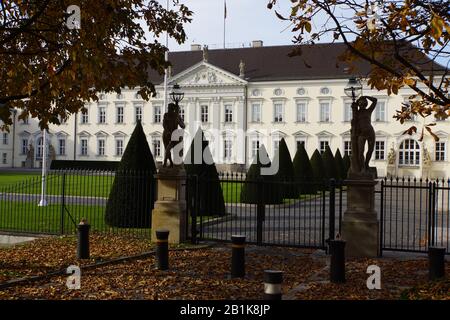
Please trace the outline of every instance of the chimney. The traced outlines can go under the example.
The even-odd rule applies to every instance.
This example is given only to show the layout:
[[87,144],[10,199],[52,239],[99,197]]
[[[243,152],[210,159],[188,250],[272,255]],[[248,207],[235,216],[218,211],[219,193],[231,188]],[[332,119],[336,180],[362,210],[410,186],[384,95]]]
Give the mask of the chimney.
[[252,42],[252,47],[254,48],[258,47],[262,47],[263,45],[263,41],[261,40],[255,40],[253,41]]
[[201,45],[199,44],[191,44],[191,51],[200,51],[201,49]]

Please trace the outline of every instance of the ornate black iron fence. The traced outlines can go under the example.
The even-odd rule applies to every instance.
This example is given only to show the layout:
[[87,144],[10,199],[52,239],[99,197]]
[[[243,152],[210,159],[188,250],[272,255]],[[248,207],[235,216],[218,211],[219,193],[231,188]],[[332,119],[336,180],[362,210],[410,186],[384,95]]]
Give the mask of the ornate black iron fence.
[[[299,182],[292,179],[260,178],[253,178],[237,173],[226,173],[220,175],[219,180],[209,179],[202,177],[189,177],[187,183],[187,203],[190,222],[188,228],[187,233],[193,242],[200,240],[231,241],[231,235],[246,235],[246,242],[262,245],[288,246],[316,248],[327,248],[327,239],[335,237],[336,233],[340,232],[345,188],[341,183],[307,181]],[[223,198],[218,197],[214,193],[219,183],[222,190]]]
[[450,180],[435,180],[408,178],[396,178],[381,180],[379,192],[380,200],[379,206],[381,233],[381,250],[420,252],[427,252],[429,246],[441,246],[446,248],[446,252],[450,254],[450,240],[449,236],[450,230]]

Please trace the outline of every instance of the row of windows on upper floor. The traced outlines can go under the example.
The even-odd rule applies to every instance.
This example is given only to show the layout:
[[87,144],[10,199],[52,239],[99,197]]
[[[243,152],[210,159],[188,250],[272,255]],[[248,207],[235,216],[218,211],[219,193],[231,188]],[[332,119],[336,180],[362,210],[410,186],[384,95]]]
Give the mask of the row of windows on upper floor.
[[[412,139],[406,139],[400,145],[398,152],[399,160],[397,164],[407,166],[419,166],[421,157],[421,149],[417,141]],[[387,160],[386,140],[378,138],[375,142],[373,157],[374,160]],[[434,153],[434,161],[439,162],[447,161],[447,143],[444,141],[435,142]],[[223,138],[222,148],[223,151],[222,156],[224,160],[231,160],[233,155],[233,140],[229,138]],[[160,137],[154,136],[151,140],[151,144],[152,152],[155,158],[160,158],[162,155],[162,142]],[[80,137],[78,155],[83,156],[90,156],[89,147],[89,139],[84,137]],[[114,156],[119,157],[123,155],[125,142],[123,138],[117,136],[114,140]],[[102,137],[97,139],[95,156],[106,156],[106,139]],[[67,142],[66,138],[57,138],[56,155],[61,156],[66,156],[66,150]],[[319,137],[317,149],[322,153],[330,146],[330,138]],[[255,157],[261,145],[260,139],[252,139],[250,146],[251,156]],[[343,154],[351,157],[351,142],[347,137],[342,140]],[[37,142],[37,147],[35,151],[35,156],[37,160],[42,159],[43,149],[43,140],[41,136]],[[28,151],[29,139],[22,139],[21,152],[24,156]],[[306,148],[306,139],[297,136],[296,141],[296,151],[302,145]],[[273,139],[273,153],[275,154],[279,148],[280,139]]]

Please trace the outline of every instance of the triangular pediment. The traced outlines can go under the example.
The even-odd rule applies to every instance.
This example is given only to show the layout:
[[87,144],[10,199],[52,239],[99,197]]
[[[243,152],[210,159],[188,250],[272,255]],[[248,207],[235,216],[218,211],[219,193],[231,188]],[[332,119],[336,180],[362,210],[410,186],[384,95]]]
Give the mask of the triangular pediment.
[[293,134],[293,135],[297,137],[303,136],[307,136],[311,135],[306,132],[301,130],[298,131]]
[[316,134],[317,136],[322,137],[329,137],[334,136],[333,134],[325,130],[323,131],[322,131]]
[[230,85],[243,85],[247,83],[247,82],[234,74],[222,69],[215,66],[207,62],[203,61],[177,74],[169,79],[169,84],[172,85],[176,83],[182,87],[197,86],[214,86],[221,85],[219,86]]

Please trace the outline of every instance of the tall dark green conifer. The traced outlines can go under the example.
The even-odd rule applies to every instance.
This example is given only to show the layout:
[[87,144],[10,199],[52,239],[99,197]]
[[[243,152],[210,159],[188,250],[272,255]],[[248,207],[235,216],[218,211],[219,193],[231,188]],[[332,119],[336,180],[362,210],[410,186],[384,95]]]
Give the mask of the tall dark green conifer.
[[345,167],[343,159],[340,152],[339,147],[336,151],[335,155],[335,159],[337,170],[337,175],[339,180],[341,180],[345,179],[346,175]]
[[275,155],[274,162],[278,161],[279,166],[276,176],[275,174],[276,183],[280,186],[283,198],[298,198],[298,189],[295,183],[295,172],[290,153],[286,144],[286,143],[283,137],[279,143],[278,151]]
[[324,153],[322,155],[323,164],[325,169],[325,177],[327,180],[332,179],[332,178],[337,180],[338,179],[337,172],[337,168],[335,160],[331,150],[329,146],[327,146]]
[[266,204],[278,204],[283,203],[282,193],[276,181],[276,175],[261,175],[261,168],[267,168],[271,166],[271,162],[264,164],[263,163],[262,159],[269,159],[267,152],[264,146],[262,145],[254,161],[247,172],[246,180],[243,184],[241,190],[241,202],[246,203],[251,203],[256,204],[260,201]]
[[185,162],[185,167],[186,173],[190,176],[197,176],[198,182],[198,189],[195,190],[195,184],[190,184],[191,187],[190,194],[198,193],[198,198],[199,202],[197,216],[222,216],[226,214],[224,199],[219,177],[207,141],[204,140],[204,133],[200,128],[196,134],[186,155]]
[[299,187],[299,194],[312,194],[316,193],[316,189],[313,183],[314,179],[313,172],[309,158],[303,144],[301,144],[298,148],[293,161],[294,171],[295,175],[295,179]]
[[155,182],[154,175],[156,172],[156,166],[140,121],[138,121],[124,152],[120,163],[116,171],[115,177],[108,200],[105,213],[105,218],[106,224],[113,227],[134,228],[146,228],[151,227],[151,215],[155,200]]
[[345,154],[343,158],[344,167],[345,171],[345,177],[344,177],[346,180],[351,164],[351,160],[348,154]]
[[325,174],[325,170],[323,162],[321,153],[316,149],[312,156],[310,161],[312,169],[314,180],[314,181],[318,183],[322,183],[326,178]]

